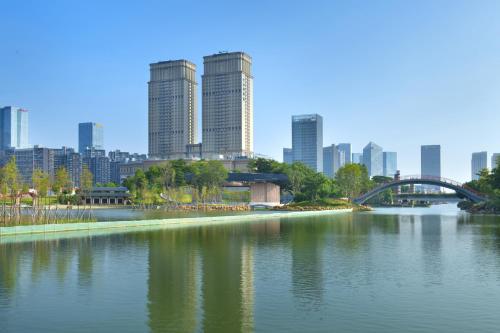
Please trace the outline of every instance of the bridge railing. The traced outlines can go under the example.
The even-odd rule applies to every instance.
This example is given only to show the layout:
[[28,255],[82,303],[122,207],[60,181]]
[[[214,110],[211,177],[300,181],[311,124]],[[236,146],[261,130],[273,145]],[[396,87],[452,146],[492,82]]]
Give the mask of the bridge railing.
[[[461,187],[463,187],[463,184],[459,182],[455,181],[451,179],[437,176],[425,175],[410,175],[406,176],[400,177],[400,180],[413,180],[411,179],[420,180],[425,180],[438,181],[456,186]],[[392,181],[396,181],[398,180],[394,180]]]
[[484,199],[484,194],[472,189],[469,187],[461,183],[447,178],[434,176],[424,175],[409,175],[407,176],[403,176],[396,179],[391,180],[381,184],[358,197],[357,200],[363,200],[368,197],[388,186],[391,186],[391,184],[396,184],[392,186],[397,186],[401,181],[410,180],[416,180],[412,183],[418,183],[418,181],[430,181],[436,184],[431,186],[444,187],[448,187],[445,185],[449,185],[451,189],[455,189],[460,188],[468,192],[472,196],[479,198],[483,197]]

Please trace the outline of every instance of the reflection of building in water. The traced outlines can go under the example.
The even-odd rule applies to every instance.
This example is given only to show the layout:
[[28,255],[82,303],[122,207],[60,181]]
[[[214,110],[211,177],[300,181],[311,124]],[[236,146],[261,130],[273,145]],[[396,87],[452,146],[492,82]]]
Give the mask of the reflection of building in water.
[[204,234],[203,247],[200,252],[202,259],[202,280],[203,308],[204,314],[202,328],[203,332],[247,332],[253,330],[253,302],[254,298],[253,281],[253,249],[247,245],[241,246],[243,239],[233,239],[232,232],[221,228],[213,228]]
[[148,296],[149,324],[151,332],[193,332],[196,327],[196,256],[190,237],[194,236],[186,229],[151,233],[149,241],[149,267]]
[[440,282],[442,275],[441,252],[441,216],[437,215],[423,215],[421,218],[421,232],[422,238],[421,242],[422,248],[424,269],[426,273],[425,276],[431,280],[430,283]]
[[323,280],[322,251],[323,244],[321,236],[322,232],[319,228],[324,228],[326,224],[306,223],[291,223],[282,225],[291,228],[292,254],[292,292],[297,299],[300,306],[304,308],[316,308],[321,305],[324,292]]
[[254,325],[253,321],[254,315],[254,281],[253,252],[253,248],[246,243],[243,243],[242,248],[241,267],[241,282],[242,304],[242,332],[253,332]]
[[279,236],[281,228],[280,227],[280,220],[278,219],[270,219],[263,223],[254,223],[250,225],[251,230],[253,234],[255,234],[259,236],[261,235],[272,236]]
[[83,286],[84,285],[86,286],[91,284],[92,280],[93,266],[92,239],[91,236],[88,238],[82,238],[78,243],[78,283]]

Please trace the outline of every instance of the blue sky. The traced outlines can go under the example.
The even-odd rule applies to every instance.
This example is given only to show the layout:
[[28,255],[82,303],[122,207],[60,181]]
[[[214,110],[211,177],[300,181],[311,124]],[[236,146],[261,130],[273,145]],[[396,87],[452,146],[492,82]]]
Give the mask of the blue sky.
[[[399,155],[399,167],[404,175],[418,173],[420,168],[419,144],[442,144],[443,176],[466,181],[470,176],[470,155],[474,151],[500,152],[500,1],[250,1],[244,2],[226,1],[0,1],[2,25],[0,32],[0,105],[16,105],[30,110],[30,143],[53,147],[64,145],[77,146],[77,123],[84,121],[101,122],[105,127],[105,148],[147,153],[147,85],[150,63],[162,60],[185,58],[196,63],[200,91],[204,56],[223,50],[248,52],[253,58],[255,130],[255,151],[281,160],[281,148],[291,145],[291,114],[318,113],[324,117],[324,144],[351,142],[356,153],[370,140]],[[201,120],[201,95],[199,114]]]

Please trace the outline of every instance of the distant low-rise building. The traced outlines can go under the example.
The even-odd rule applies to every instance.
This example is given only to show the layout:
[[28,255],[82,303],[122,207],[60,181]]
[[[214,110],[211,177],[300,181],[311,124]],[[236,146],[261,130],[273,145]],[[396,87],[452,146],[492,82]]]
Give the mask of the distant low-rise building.
[[91,191],[87,192],[82,192],[81,195],[82,204],[107,205],[123,205],[129,203],[129,199],[130,195],[128,189],[125,187],[93,187]]

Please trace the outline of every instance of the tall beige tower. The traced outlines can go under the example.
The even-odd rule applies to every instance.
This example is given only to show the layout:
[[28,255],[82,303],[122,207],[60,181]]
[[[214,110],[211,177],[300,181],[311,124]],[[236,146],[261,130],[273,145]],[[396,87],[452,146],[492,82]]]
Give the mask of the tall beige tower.
[[186,150],[186,145],[197,143],[197,124],[196,65],[186,60],[176,60],[174,61],[166,61],[150,64],[150,80],[148,84],[148,137],[149,155],[153,158],[160,158],[171,159],[184,157]]
[[218,156],[229,158],[252,155],[253,149],[253,78],[251,74],[252,58],[243,52],[226,52],[204,57],[204,73],[202,77],[202,104],[203,108],[202,119],[202,142],[203,156],[207,158],[214,158]]

